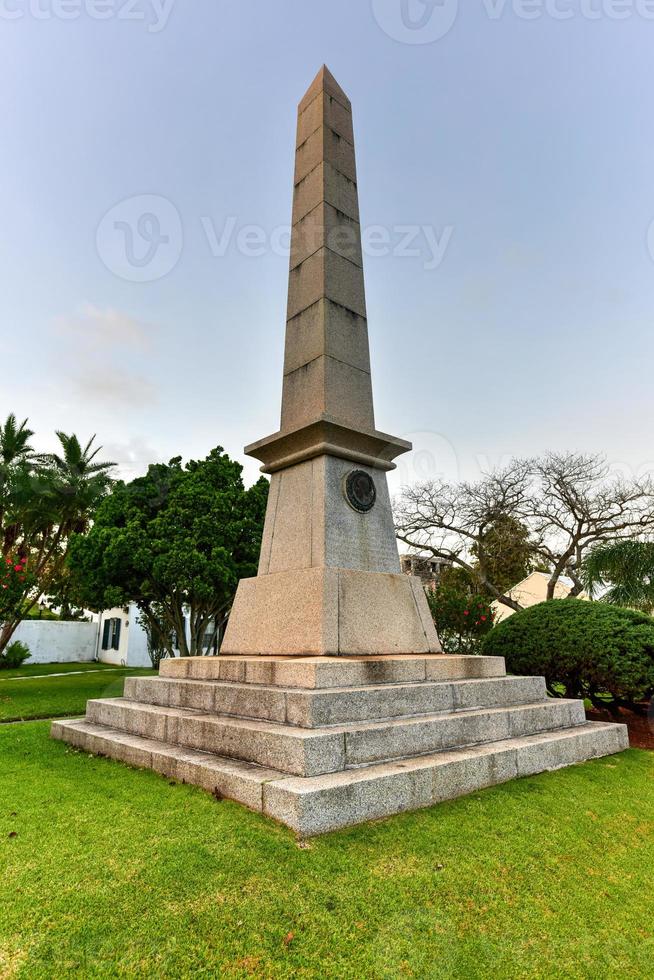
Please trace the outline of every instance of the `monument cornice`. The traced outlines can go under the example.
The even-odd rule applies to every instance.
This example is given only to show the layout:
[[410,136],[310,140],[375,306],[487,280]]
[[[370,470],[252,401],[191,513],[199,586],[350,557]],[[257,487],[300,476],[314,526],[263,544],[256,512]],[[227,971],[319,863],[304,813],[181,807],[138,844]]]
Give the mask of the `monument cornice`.
[[412,449],[412,443],[376,430],[357,429],[346,426],[331,416],[325,414],[310,424],[288,431],[281,431],[245,447],[245,453],[263,462],[262,473],[270,474],[313,458],[324,455],[331,455],[385,471],[396,469],[394,459]]

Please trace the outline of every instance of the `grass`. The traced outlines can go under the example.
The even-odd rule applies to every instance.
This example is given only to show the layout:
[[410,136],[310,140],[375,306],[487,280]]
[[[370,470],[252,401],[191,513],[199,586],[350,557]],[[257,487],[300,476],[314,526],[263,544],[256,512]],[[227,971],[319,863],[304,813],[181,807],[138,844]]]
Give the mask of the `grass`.
[[19,668],[4,669],[0,670],[0,681],[16,677],[27,677],[61,673],[109,670],[116,670],[115,666],[108,664],[92,661],[94,662],[81,662],[38,664],[24,664]]
[[147,669],[115,669],[111,671],[99,670],[90,670],[80,674],[69,673],[59,676],[34,677],[25,676],[14,679],[7,677],[14,672],[7,670],[0,673],[0,722],[45,718],[76,716],[84,714],[87,700],[91,698],[118,697],[123,693],[124,677],[132,675],[147,675],[155,672]]
[[654,857],[654,754],[637,751],[498,787],[462,800],[299,844],[288,830],[227,801],[219,803],[196,788],[172,784],[153,773],[135,771],[112,761],[90,757],[48,739],[47,723],[0,727],[0,975],[4,978],[127,977],[396,978],[640,977],[650,975],[654,947],[650,881]]

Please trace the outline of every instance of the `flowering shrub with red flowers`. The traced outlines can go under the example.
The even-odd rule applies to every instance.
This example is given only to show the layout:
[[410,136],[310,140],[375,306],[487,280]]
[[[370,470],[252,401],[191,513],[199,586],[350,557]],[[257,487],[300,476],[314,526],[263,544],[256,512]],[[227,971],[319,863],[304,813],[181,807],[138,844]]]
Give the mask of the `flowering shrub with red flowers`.
[[19,614],[28,592],[35,584],[35,577],[30,573],[28,560],[26,556],[7,556],[0,565],[0,623],[13,618]]
[[451,572],[446,572],[435,591],[427,591],[427,599],[445,652],[470,654],[479,653],[483,637],[494,627],[494,612],[491,607],[488,598],[473,591],[461,577]]

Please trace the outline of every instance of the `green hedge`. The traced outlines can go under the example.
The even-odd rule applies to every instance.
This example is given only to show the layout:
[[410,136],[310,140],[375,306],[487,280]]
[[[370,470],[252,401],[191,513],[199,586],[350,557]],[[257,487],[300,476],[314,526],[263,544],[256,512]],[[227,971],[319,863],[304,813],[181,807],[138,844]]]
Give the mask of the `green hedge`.
[[569,697],[586,697],[595,703],[633,704],[652,697],[654,693],[654,619],[643,613],[602,603],[571,599],[548,601],[515,614],[496,626],[483,642],[482,654],[494,656],[505,656],[509,673],[521,675],[545,675],[550,694]]

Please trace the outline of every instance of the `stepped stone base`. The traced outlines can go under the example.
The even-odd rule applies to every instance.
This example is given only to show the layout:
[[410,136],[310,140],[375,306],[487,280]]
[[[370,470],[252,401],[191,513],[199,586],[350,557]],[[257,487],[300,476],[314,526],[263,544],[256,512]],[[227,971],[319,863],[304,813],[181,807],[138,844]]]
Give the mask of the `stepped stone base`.
[[548,699],[542,677],[507,677],[502,658],[428,655],[348,658],[304,657],[211,657],[162,661],[159,678],[127,678],[124,698],[89,701],[85,720],[54,721],[51,735],[87,751],[155,771],[231,799],[285,823],[303,837],[430,805],[519,777],[622,751],[629,746],[626,726],[586,722],[582,702]]

